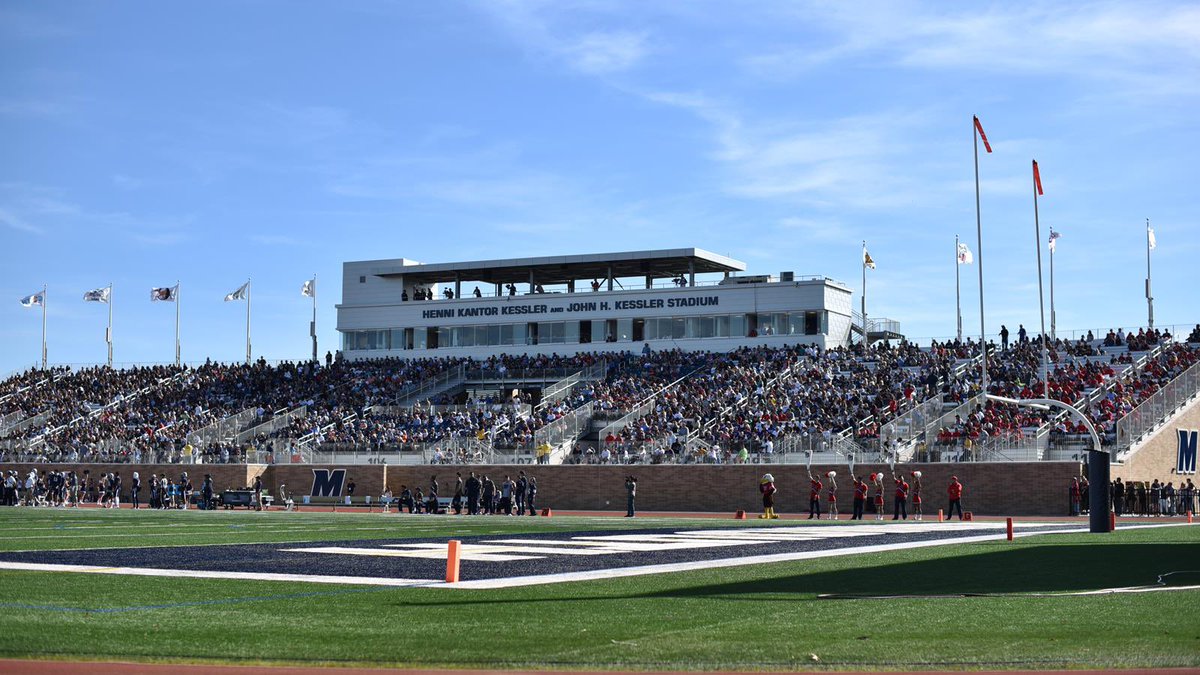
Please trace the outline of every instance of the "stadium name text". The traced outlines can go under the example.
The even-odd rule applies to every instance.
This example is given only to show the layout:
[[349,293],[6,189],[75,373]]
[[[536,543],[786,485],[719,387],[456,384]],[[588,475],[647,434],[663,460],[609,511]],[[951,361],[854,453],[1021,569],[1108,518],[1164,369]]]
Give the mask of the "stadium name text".
[[603,301],[573,302],[563,306],[552,306],[544,304],[505,304],[500,306],[430,309],[422,311],[422,319],[429,319],[523,315],[617,311],[672,308],[716,306],[720,305],[720,296],[705,296],[703,297],[688,297]]

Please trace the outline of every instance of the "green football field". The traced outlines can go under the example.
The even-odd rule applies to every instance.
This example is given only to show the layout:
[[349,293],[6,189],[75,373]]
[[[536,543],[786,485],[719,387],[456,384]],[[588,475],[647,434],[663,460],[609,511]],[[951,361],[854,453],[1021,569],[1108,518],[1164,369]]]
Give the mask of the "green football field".
[[[1200,590],[1064,595],[1069,592],[1156,585],[1161,574],[1170,586],[1200,585],[1200,527],[1137,528],[1125,527],[1108,535],[1058,534],[779,563],[496,590],[453,590],[67,573],[0,571],[4,610],[0,615],[0,657],[84,660],[585,669],[910,669],[1200,667]],[[692,519],[395,517],[376,514],[175,512],[26,509],[0,509],[0,551],[20,551],[129,547],[336,541],[656,528],[759,527],[763,521]],[[772,521],[773,526],[798,526],[798,521]]]

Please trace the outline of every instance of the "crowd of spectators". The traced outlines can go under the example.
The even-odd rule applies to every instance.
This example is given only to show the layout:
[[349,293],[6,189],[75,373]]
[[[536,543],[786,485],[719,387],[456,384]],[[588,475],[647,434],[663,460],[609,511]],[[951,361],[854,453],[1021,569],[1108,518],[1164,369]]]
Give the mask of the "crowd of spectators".
[[[809,345],[744,348],[726,353],[644,349],[641,353],[507,356],[476,360],[466,358],[225,364],[114,369],[105,368],[30,370],[0,382],[0,451],[6,459],[108,462],[243,462],[293,451],[298,440],[313,446],[340,445],[380,449],[475,438],[497,448],[530,448],[537,432],[589,402],[595,420],[616,421],[645,405],[633,420],[599,439],[612,460],[640,453],[659,461],[736,461],[744,450],[769,453],[788,439],[809,441],[847,434],[866,445],[894,433],[888,424],[920,403],[939,397],[950,408],[982,392],[977,341],[932,342],[926,349],[905,341],[829,349]],[[1045,390],[1049,397],[1082,405],[1101,432],[1111,439],[1118,419],[1197,361],[1197,353],[1165,332],[1142,329],[1134,333],[1117,329],[1102,337],[1047,341],[1050,371]],[[998,439],[1017,439],[1051,422],[1055,435],[1081,435],[1082,425],[1051,412],[995,403],[966,410],[939,429],[934,445],[959,450]],[[536,376],[548,383],[605,361],[602,377],[581,380],[554,400],[541,404],[528,388],[495,387],[488,392],[397,406],[418,384],[463,366],[475,381],[502,382]],[[1042,344],[1024,336],[1003,348],[989,347],[988,393],[1015,399],[1042,396]],[[241,413],[241,424],[218,435],[200,432]],[[268,432],[262,425],[282,413],[289,415]],[[1163,349],[1140,362],[1141,354],[1161,344]],[[1200,325],[1189,337],[1200,338]]]

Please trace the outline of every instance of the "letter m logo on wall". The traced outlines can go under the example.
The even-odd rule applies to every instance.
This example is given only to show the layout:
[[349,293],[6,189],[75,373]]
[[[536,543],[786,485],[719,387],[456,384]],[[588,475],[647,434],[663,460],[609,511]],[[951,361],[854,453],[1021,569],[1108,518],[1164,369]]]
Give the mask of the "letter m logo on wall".
[[1196,472],[1198,437],[1200,433],[1196,430],[1177,429],[1178,439],[1177,459],[1176,474],[1192,474]]
[[346,474],[346,469],[313,469],[314,476],[310,496],[331,497],[341,496]]

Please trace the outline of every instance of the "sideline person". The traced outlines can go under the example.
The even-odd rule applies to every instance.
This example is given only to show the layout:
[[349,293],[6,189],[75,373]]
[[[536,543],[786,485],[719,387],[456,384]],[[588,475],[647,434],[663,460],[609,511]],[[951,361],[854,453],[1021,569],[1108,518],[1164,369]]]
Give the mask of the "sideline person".
[[947,491],[948,492],[949,504],[946,516],[947,520],[951,518],[956,509],[957,510],[960,522],[963,518],[963,511],[961,505],[961,499],[963,487],[956,476],[952,476]]
[[922,487],[922,471],[912,471],[912,476],[914,480],[912,487],[912,496],[911,501],[915,520],[921,521],[923,516],[922,499],[921,493]]
[[820,480],[809,471],[808,475],[810,480],[809,519],[820,519],[821,510],[820,501],[820,497],[823,484]]
[[627,493],[627,513],[624,517],[635,517],[635,502],[637,486],[637,481],[635,477],[631,475],[626,477],[624,486]]

